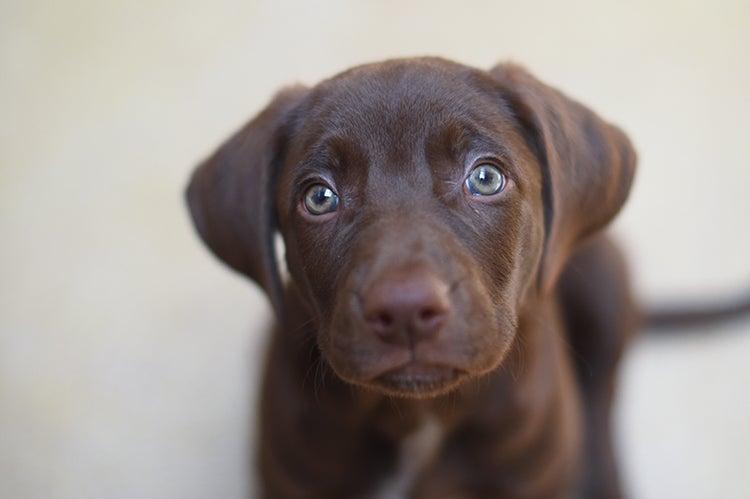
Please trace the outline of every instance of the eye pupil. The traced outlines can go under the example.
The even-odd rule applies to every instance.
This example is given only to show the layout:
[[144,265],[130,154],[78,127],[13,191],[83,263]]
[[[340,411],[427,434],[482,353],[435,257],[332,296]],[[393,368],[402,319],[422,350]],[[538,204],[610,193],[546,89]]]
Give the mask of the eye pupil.
[[495,194],[503,190],[506,180],[502,172],[492,164],[481,164],[472,170],[466,181],[466,186],[468,190],[472,195],[481,196],[487,196]]
[[335,192],[324,184],[317,184],[308,188],[304,196],[304,205],[306,210],[313,215],[321,215],[335,211],[337,207],[339,199]]

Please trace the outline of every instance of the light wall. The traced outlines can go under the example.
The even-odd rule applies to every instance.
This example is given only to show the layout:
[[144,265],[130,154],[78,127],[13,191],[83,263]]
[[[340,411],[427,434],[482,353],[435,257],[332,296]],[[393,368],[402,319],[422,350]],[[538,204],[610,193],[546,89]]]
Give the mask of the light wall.
[[[279,86],[297,81],[312,83],[354,64],[398,56],[435,54],[482,67],[511,58],[626,128],[640,151],[640,169],[633,196],[615,227],[632,258],[636,282],[644,300],[719,297],[750,286],[750,130],[750,1],[522,2],[354,2],[4,1],[0,5],[0,466],[0,498],[240,498],[246,490],[255,385],[269,312],[261,292],[218,264],[197,241],[185,213],[180,191],[192,166],[267,101]],[[645,338],[630,352],[618,406],[618,434],[628,487],[637,498],[750,498],[750,322],[746,321],[687,337]]]

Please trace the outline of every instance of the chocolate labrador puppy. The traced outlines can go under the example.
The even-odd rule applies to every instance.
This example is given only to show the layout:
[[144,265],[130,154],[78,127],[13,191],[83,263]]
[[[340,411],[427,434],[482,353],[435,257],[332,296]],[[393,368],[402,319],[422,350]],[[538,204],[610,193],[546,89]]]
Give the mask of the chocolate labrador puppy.
[[[534,78],[518,65],[500,64],[486,72],[434,57],[390,61],[357,67],[310,88],[294,87],[280,92],[269,105],[195,170],[186,195],[200,237],[221,260],[264,287],[278,318],[266,363],[261,402],[259,457],[262,497],[327,499],[376,497],[447,498],[619,498],[621,494],[611,441],[610,414],[618,362],[639,320],[620,252],[602,231],[626,202],[635,171],[636,155],[627,135],[580,104]],[[278,268],[273,237],[282,235],[290,279],[284,284]]]

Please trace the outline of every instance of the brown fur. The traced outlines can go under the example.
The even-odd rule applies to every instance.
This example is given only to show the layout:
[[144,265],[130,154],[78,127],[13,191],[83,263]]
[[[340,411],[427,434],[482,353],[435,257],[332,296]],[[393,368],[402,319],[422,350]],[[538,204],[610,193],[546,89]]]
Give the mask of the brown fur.
[[[202,238],[221,260],[258,282],[267,291],[278,318],[266,364],[261,403],[259,460],[264,498],[366,498],[396,466],[398,446],[426,417],[438,419],[445,434],[436,454],[409,489],[410,498],[483,498],[620,497],[610,433],[610,408],[618,361],[638,321],[622,258],[602,231],[626,201],[635,169],[635,153],[624,133],[515,65],[499,65],[486,72],[435,58],[390,61],[354,68],[310,88],[296,87],[285,91],[196,170],[188,190],[189,205]],[[510,179],[503,193],[486,199],[466,195],[463,179],[478,157],[491,159]],[[395,322],[383,335],[366,311],[376,305],[399,318],[406,302],[425,307],[440,319],[418,335],[411,322]],[[306,187],[323,179],[341,196],[338,211],[314,218],[299,204]],[[282,287],[273,250],[274,233],[283,235],[291,283]]]

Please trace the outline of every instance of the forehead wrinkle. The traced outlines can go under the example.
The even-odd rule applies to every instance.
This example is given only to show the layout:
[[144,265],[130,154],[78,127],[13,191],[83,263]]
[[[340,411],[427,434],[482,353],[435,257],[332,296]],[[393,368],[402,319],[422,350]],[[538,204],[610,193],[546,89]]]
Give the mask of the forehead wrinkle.
[[402,173],[415,163],[425,162],[423,145],[426,139],[428,127],[425,123],[425,116],[429,117],[432,113],[416,112],[410,109],[399,109],[391,105],[376,102],[363,109],[349,110],[339,113],[335,119],[327,121],[336,125],[324,132],[322,136],[315,137],[317,131],[311,131],[307,144],[303,148],[307,150],[301,162],[302,167],[319,166],[323,163],[328,163],[325,167],[331,170],[345,169],[347,162],[342,161],[347,154],[367,164],[375,165],[394,174]]
[[[496,131],[490,130],[478,123],[456,120],[432,132],[425,144],[424,153],[434,174],[436,192],[446,194],[452,191],[450,187],[459,185],[467,171],[469,163],[488,156],[495,157],[515,173],[518,169],[516,155],[508,144],[507,140]],[[449,188],[447,189],[438,184],[446,184]]]
[[384,74],[360,71],[330,81],[318,91],[309,116],[306,133],[310,150],[305,156],[304,167],[338,170],[344,165],[330,147],[330,138],[345,137],[360,146],[372,168],[368,168],[368,186],[377,178],[375,170],[387,170],[391,175],[419,177],[419,170],[424,169],[434,175],[435,166],[428,159],[427,147],[432,133],[440,124],[452,121],[462,122],[469,138],[461,147],[467,155],[470,150],[496,155],[510,163],[515,163],[515,155],[502,138],[507,132],[501,125],[509,120],[493,99],[489,102],[487,93],[464,79],[442,72],[427,74],[405,71],[389,71]]
[[305,151],[303,157],[297,164],[297,172],[303,172],[310,171],[329,172],[335,175],[340,175],[346,173],[355,165],[359,167],[365,167],[369,161],[367,151],[353,140],[334,131],[327,133],[313,141],[304,147]]
[[[470,144],[480,152],[491,153],[498,156],[517,176],[522,178],[528,176],[522,167],[525,155],[524,149],[525,143],[515,126],[512,114],[507,111],[505,104],[501,102],[498,106],[490,107],[489,112],[480,116],[474,113],[468,126],[474,142]],[[491,104],[498,104],[493,101]]]
[[513,168],[516,163],[515,156],[511,148],[509,148],[505,142],[497,139],[489,135],[483,134],[478,134],[471,137],[468,142],[465,152],[467,159],[472,154],[476,155],[475,160],[488,155],[495,156],[503,162],[507,166]]

